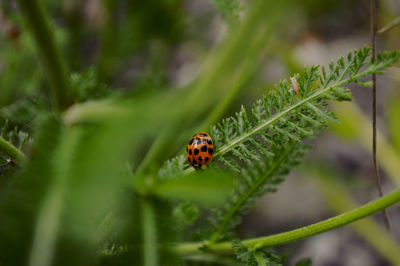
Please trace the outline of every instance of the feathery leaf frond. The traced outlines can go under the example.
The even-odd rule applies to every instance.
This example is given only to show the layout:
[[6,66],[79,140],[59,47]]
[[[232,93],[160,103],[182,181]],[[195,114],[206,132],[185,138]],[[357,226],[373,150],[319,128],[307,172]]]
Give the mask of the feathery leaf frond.
[[224,19],[230,24],[234,24],[238,22],[239,20],[239,14],[240,12],[243,8],[238,0],[212,0],[213,5],[214,5],[221,14]]
[[[233,117],[225,118],[218,124],[212,127],[210,134],[213,138],[216,149],[214,156],[215,164],[239,173],[240,177],[234,189],[233,195],[223,209],[215,212],[215,218],[211,220],[213,231],[208,243],[212,244],[229,236],[229,230],[235,227],[240,221],[240,216],[246,213],[256,199],[265,194],[275,190],[275,186],[281,182],[288,173],[300,160],[309,147],[301,142],[320,133],[328,124],[336,121],[334,114],[326,108],[329,101],[346,101],[351,100],[351,93],[345,86],[358,80],[372,73],[376,73],[389,66],[399,59],[400,51],[380,54],[375,62],[367,60],[370,54],[370,48],[366,47],[347,54],[347,61],[342,57],[338,59],[336,63],[330,63],[327,71],[324,67],[313,66],[302,74],[298,74],[294,76],[296,88],[292,88],[294,79],[281,81],[276,88],[255,103],[251,109],[251,115],[248,115],[244,107]],[[169,161],[159,172],[159,178],[175,177],[195,170],[184,163],[184,157],[180,156]]]

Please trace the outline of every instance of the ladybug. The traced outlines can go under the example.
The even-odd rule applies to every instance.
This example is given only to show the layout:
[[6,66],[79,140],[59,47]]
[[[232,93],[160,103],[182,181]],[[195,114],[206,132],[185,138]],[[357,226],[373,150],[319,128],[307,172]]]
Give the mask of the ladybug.
[[186,149],[187,155],[187,159],[188,163],[196,168],[198,168],[211,162],[214,150],[214,145],[212,140],[210,136],[205,132],[199,132],[192,137],[189,142]]

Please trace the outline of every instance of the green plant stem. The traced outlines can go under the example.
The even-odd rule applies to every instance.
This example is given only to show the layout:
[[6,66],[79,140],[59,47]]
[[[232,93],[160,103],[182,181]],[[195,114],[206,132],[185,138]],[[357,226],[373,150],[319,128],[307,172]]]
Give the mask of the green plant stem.
[[158,266],[158,246],[155,217],[154,208],[152,204],[149,200],[145,199],[142,205],[143,211],[142,215],[143,237],[143,243],[144,241],[143,250],[143,254],[144,266]]
[[0,137],[0,151],[10,157],[10,159],[18,163],[22,163],[26,158],[26,156],[17,148],[7,141],[2,137]]
[[34,231],[31,250],[29,260],[29,266],[48,266],[52,265],[55,254],[55,249],[62,219],[61,218],[64,207],[65,209],[66,186],[70,172],[71,164],[73,160],[77,146],[78,146],[82,133],[81,129],[75,127],[64,133],[64,137],[65,141],[61,143],[55,157],[55,169],[57,169],[57,173],[54,177],[54,180],[43,200],[43,201],[39,210]]
[[[289,243],[331,230],[348,224],[380,211],[400,201],[400,190],[396,190],[396,191],[383,197],[357,208],[326,220],[286,232],[263,237],[245,240],[241,242],[252,250]],[[205,251],[221,253],[231,253],[234,251],[231,242],[223,242],[207,246],[207,248],[203,250],[199,249],[208,243],[203,242],[198,243],[185,243],[177,244],[174,248],[177,254],[184,256],[194,254],[199,254]]]
[[82,123],[90,123],[102,121],[109,119],[126,116],[131,113],[131,109],[126,106],[116,104],[110,101],[103,100],[99,101],[91,101],[74,105],[70,108],[63,114],[65,123],[69,125],[74,125]]
[[54,39],[53,32],[49,24],[47,17],[38,0],[31,0],[27,1],[23,0],[17,0],[18,3],[25,16],[27,23],[31,29],[34,38],[36,42],[37,49],[38,49],[51,86],[53,95],[55,108],[58,110],[63,110],[72,104],[72,98],[66,68],[59,50],[58,50]]

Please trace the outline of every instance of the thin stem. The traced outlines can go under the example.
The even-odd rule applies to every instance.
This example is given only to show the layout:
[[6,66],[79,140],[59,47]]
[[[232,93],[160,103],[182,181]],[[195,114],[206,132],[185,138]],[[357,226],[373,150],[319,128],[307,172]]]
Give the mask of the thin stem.
[[[263,237],[250,239],[241,242],[250,249],[255,250],[267,247],[280,245],[292,242],[335,229],[336,228],[343,226],[371,215],[399,202],[400,202],[400,190],[396,190],[396,191],[383,197],[357,208],[326,220],[286,232]],[[233,253],[234,250],[232,246],[231,242],[223,242],[211,245],[204,249],[199,249],[207,243],[201,242],[199,243],[185,243],[177,244],[174,249],[177,254],[184,256],[194,254],[199,254],[206,251],[221,253]]]
[[[376,73],[372,73],[372,121],[372,129],[373,133],[372,146],[374,173],[379,195],[381,198],[383,195],[382,187],[381,183],[381,179],[378,168],[376,156],[376,152],[377,148],[376,141],[377,136],[376,129],[376,115],[377,111],[376,96]],[[377,11],[376,0],[370,0],[370,5],[371,27],[372,36],[371,38],[372,48],[372,52],[371,59],[374,63],[376,59],[376,40],[377,24],[376,20],[377,16]],[[391,231],[391,227],[389,217],[387,211],[383,209],[383,214],[386,226],[388,231]]]
[[155,217],[154,208],[152,204],[149,200],[145,199],[142,204],[143,210],[142,218],[143,234],[143,243],[144,241],[143,250],[144,254],[143,258],[144,262],[144,266],[158,266],[158,250],[157,239],[156,224]]
[[53,95],[55,108],[59,110],[65,110],[72,102],[71,94],[66,68],[62,59],[61,54],[57,47],[54,39],[53,32],[48,22],[47,17],[38,0],[31,0],[27,1],[23,0],[17,0],[18,3],[25,16],[27,23],[30,27],[38,49],[51,86]]
[[66,198],[66,187],[69,175],[71,174],[71,163],[82,135],[82,130],[76,127],[70,129],[62,135],[64,140],[60,145],[58,150],[54,157],[56,158],[54,168],[57,169],[57,173],[54,177],[54,180],[43,200],[39,209],[36,221],[28,265],[31,266],[48,266],[53,265],[53,261],[55,254],[56,245],[62,219],[61,218]]
[[383,34],[392,29],[398,25],[400,25],[400,16],[394,19],[394,20],[377,31],[377,34]]
[[17,148],[7,141],[2,137],[0,137],[0,151],[4,153],[8,156],[10,157],[10,159],[18,163],[22,163],[26,158],[26,156]]

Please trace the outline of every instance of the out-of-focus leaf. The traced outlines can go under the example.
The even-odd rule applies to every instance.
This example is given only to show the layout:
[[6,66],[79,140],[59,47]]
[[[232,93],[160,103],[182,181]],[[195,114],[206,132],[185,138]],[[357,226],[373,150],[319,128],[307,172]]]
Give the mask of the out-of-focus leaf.
[[196,206],[188,202],[185,202],[180,204],[174,209],[173,214],[178,223],[182,225],[191,225],[198,217],[199,211]]
[[88,101],[86,100],[104,98],[111,94],[111,88],[104,84],[99,82],[94,69],[93,68],[89,68],[84,71],[79,73],[75,73],[71,74],[70,80],[71,86],[73,93],[74,99],[79,102]]
[[19,97],[23,96],[25,97],[37,93],[42,76],[41,69],[37,67],[37,61],[36,61],[34,45],[31,35],[22,33],[19,39],[17,46],[4,39],[2,33],[0,36],[0,57],[4,66],[0,70],[0,104],[4,106],[12,103]]
[[207,205],[221,203],[228,196],[232,189],[233,181],[233,177],[232,173],[217,169],[210,169],[206,171],[197,171],[193,173],[179,177],[160,181],[154,188],[154,193],[159,196],[173,200],[186,200],[196,202]]
[[37,131],[34,136],[35,142],[32,149],[30,158],[25,166],[17,176],[13,176],[9,184],[1,190],[0,207],[0,234],[2,239],[0,242],[0,260],[2,264],[9,265],[24,265],[28,257],[33,231],[33,226],[37,213],[40,208],[41,201],[53,179],[54,173],[54,163],[53,159],[60,139],[62,128],[58,117],[51,115],[47,115],[38,119]]
[[[110,109],[103,110],[91,105],[85,105],[84,112],[80,109],[74,111],[73,119],[68,121],[69,125],[65,127],[59,146],[53,158],[53,170],[52,181],[44,196],[36,223],[35,231],[30,261],[30,265],[38,265],[43,266],[55,264],[62,265],[67,257],[69,265],[86,265],[93,261],[98,237],[97,229],[107,216],[110,210],[118,208],[123,203],[121,197],[125,183],[124,165],[130,154],[140,151],[133,149],[140,146],[144,139],[156,135],[160,127],[164,127],[177,111],[173,108],[169,108],[167,113],[168,101],[165,97],[162,103],[157,95],[134,105],[128,102],[118,103],[114,102],[110,103]],[[90,119],[98,116],[97,111],[104,115],[103,119]],[[149,106],[154,106],[146,112],[141,112]],[[108,110],[112,110],[110,115],[103,114]]]
[[224,19],[230,24],[233,24],[238,23],[239,19],[239,14],[240,12],[243,8],[238,0],[212,0],[212,2],[217,9],[221,14]]

